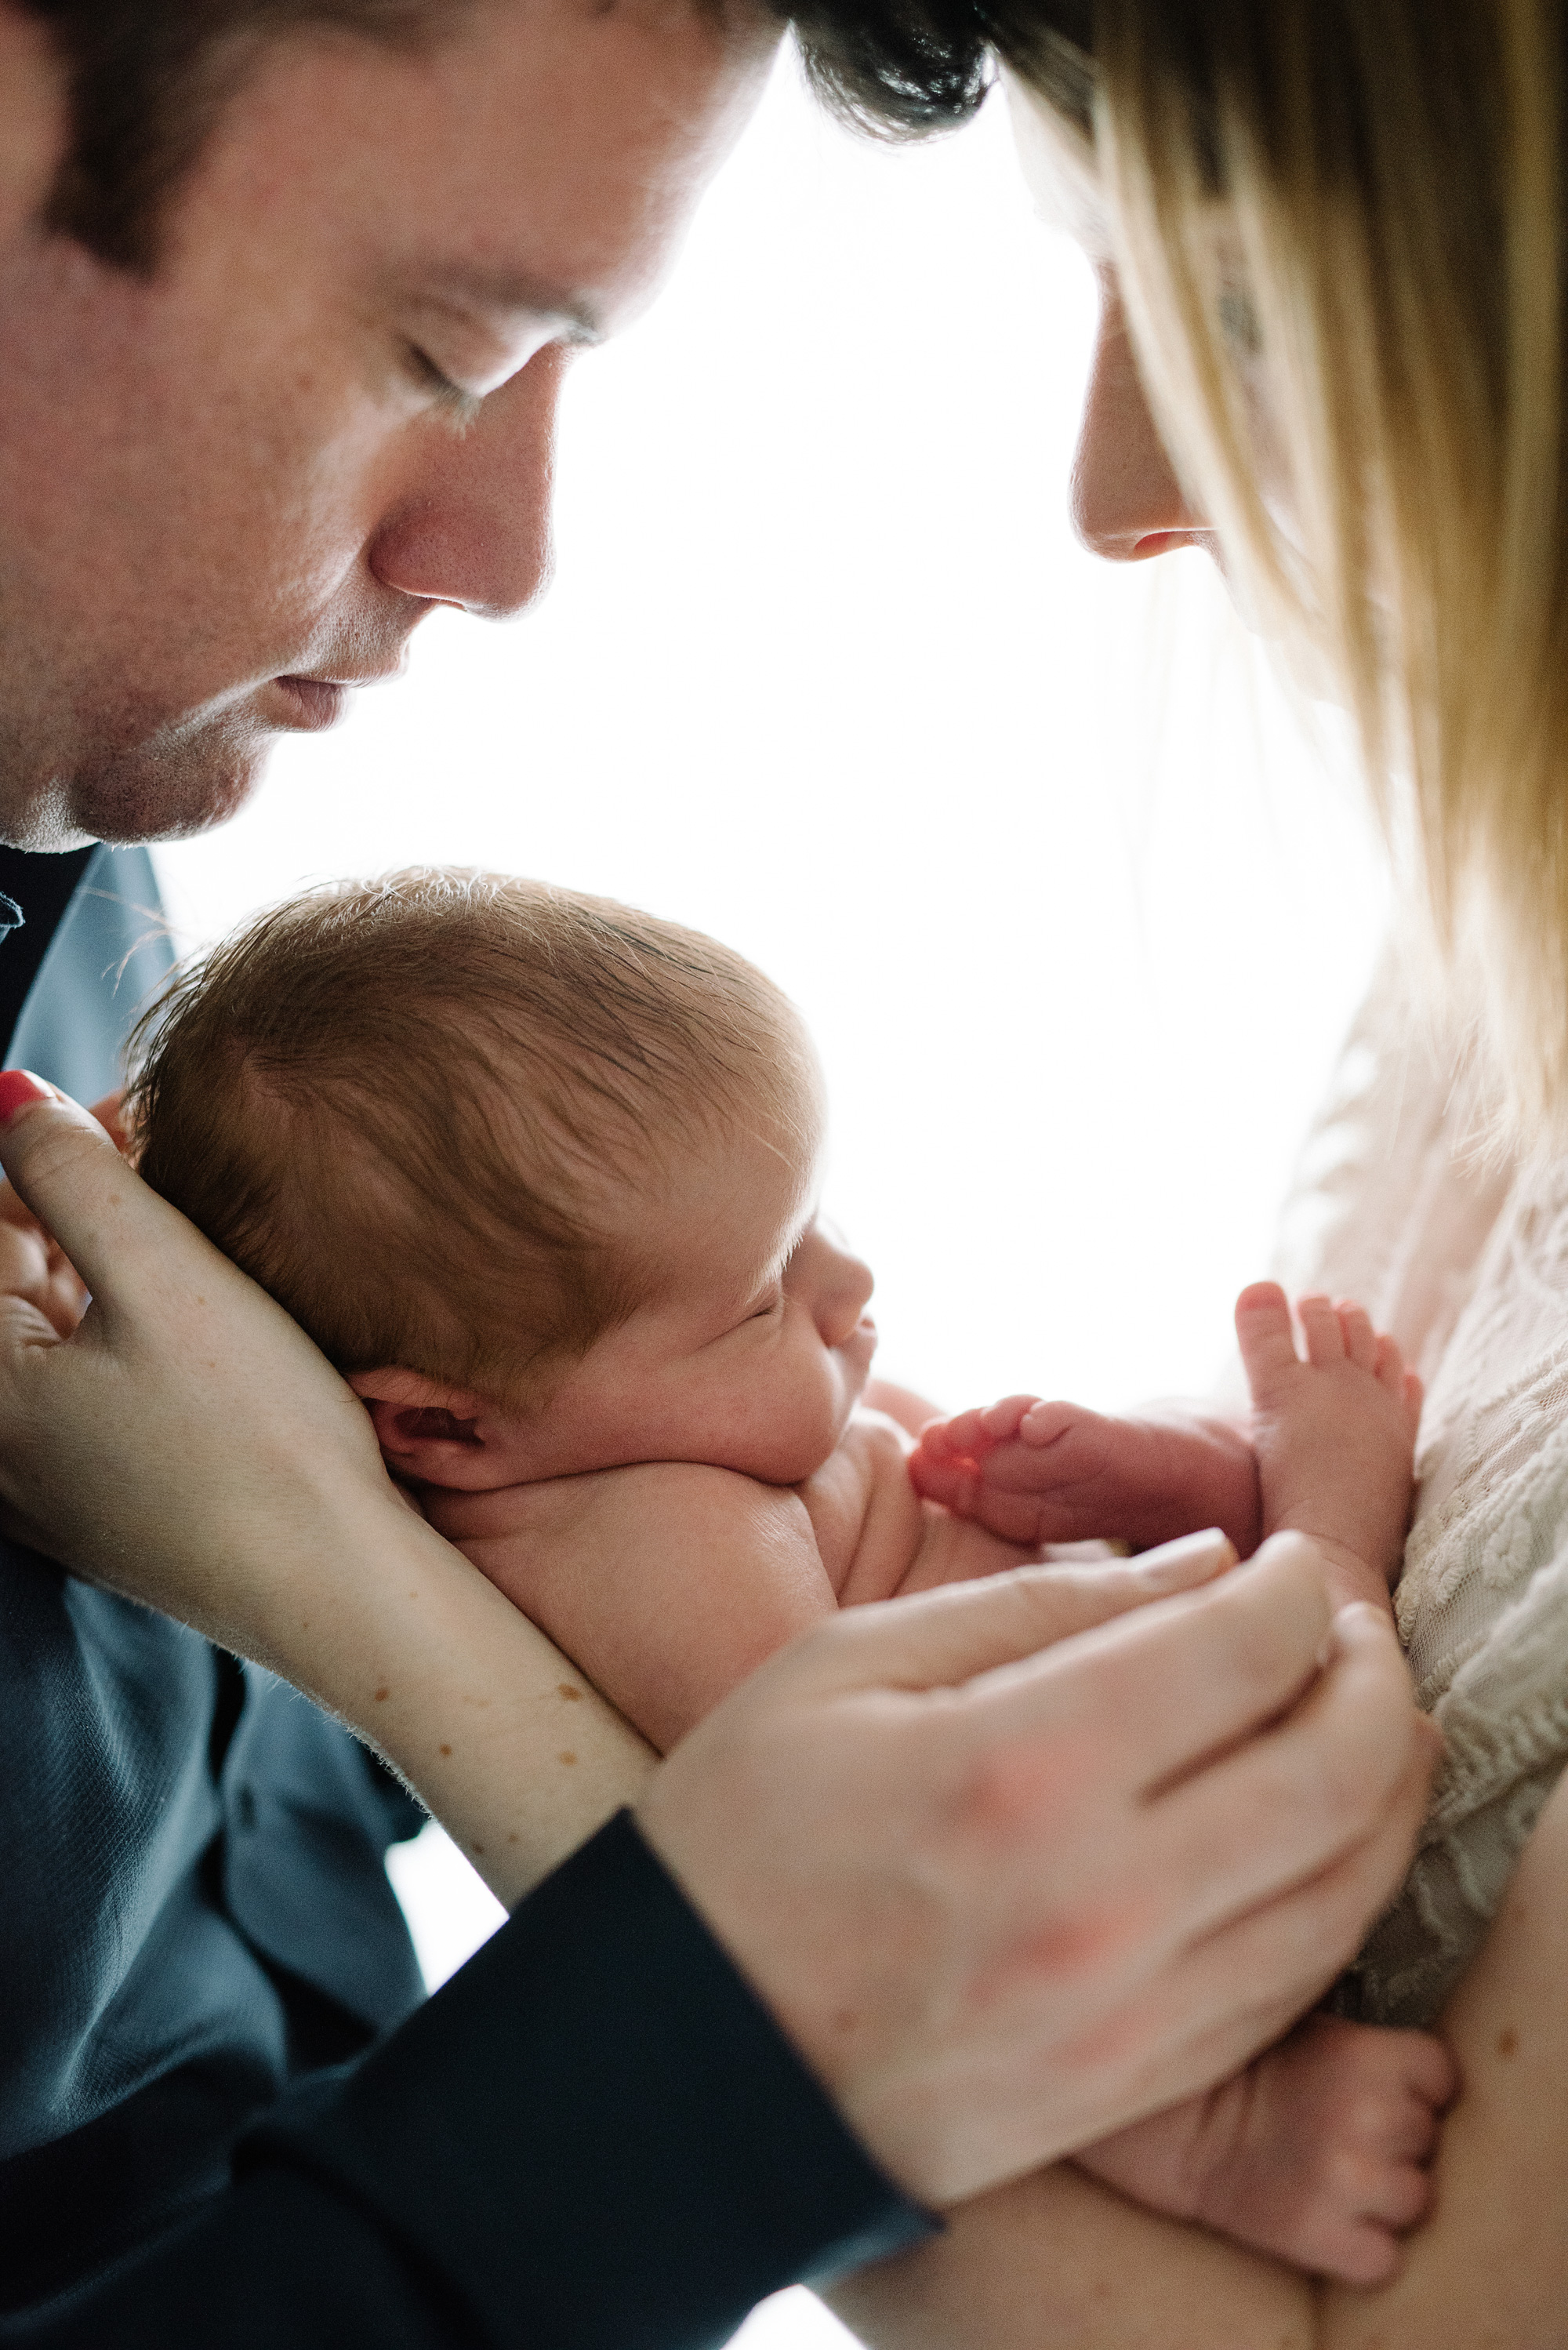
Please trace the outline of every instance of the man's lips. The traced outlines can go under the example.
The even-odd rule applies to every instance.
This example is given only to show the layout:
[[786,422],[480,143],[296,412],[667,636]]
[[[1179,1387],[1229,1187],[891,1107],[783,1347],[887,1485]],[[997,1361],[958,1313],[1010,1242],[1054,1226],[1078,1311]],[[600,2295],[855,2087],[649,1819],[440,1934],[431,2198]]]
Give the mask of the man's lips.
[[322,731],[334,724],[341,713],[348,687],[344,684],[311,677],[285,675],[271,681],[291,707],[290,725],[300,731]]
[[383,669],[351,677],[330,678],[301,674],[283,674],[270,681],[287,700],[293,712],[290,723],[300,731],[319,731],[330,727],[341,714],[346,695],[350,690],[399,675],[402,663],[394,661]]

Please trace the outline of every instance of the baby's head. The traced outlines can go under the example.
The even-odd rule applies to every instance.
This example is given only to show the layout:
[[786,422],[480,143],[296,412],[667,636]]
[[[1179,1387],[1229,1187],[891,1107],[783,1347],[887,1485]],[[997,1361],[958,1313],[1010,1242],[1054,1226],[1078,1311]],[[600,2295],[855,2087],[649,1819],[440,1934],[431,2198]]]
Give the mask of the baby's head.
[[827,1458],[865,1382],[876,1337],[864,1314],[871,1276],[816,1226],[815,1193],[824,1121],[819,1072],[802,1023],[784,995],[742,958],[709,939],[616,904],[510,877],[425,869],[314,892],[257,917],[184,974],[148,1017],[127,1117],[145,1178],[288,1309],[369,1403],[388,1460],[411,1479],[476,1488],[650,1460],[708,1461],[778,1483],[796,1482]]

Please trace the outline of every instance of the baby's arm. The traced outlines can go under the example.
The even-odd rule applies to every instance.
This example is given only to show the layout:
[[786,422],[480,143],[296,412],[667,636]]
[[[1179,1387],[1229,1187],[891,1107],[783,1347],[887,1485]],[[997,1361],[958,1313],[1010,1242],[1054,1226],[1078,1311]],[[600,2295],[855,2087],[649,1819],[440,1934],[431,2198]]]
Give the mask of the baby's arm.
[[[661,1462],[481,1493],[425,1488],[421,1497],[431,1523],[579,1665],[591,1682],[662,1752],[769,1655],[838,1606],[800,1495],[717,1468]],[[603,1568],[586,1573],[573,1528],[591,1510]]]

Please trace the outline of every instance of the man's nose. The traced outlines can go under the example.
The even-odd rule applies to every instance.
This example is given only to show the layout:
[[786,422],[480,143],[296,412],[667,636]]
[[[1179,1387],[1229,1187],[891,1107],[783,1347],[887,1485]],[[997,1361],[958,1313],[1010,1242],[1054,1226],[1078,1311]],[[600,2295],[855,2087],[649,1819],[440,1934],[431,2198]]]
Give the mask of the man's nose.
[[1137,370],[1116,280],[1107,270],[1101,273],[1101,313],[1071,480],[1070,508],[1075,534],[1090,551],[1113,561],[1137,561],[1184,544],[1206,544],[1208,533],[1189,507],[1152,417]]
[[451,604],[483,617],[502,618],[517,613],[536,598],[548,581],[551,565],[551,514],[556,413],[566,352],[552,345],[485,400],[472,425],[455,430],[435,416],[421,422],[418,462],[369,547],[369,568],[386,587],[427,602]]

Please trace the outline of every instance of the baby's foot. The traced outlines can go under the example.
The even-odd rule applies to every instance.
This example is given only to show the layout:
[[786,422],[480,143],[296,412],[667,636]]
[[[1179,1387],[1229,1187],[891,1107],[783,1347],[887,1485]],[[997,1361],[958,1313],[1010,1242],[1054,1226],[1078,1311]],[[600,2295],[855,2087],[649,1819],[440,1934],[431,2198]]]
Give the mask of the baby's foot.
[[1289,1306],[1279,1285],[1268,1282],[1247,1288],[1237,1301],[1236,1328],[1253,1402],[1252,1433],[1261,1484],[1264,1536],[1286,1527],[1311,1536],[1324,1551],[1334,1572],[1339,1598],[1385,1598],[1398,1572],[1409,1520],[1413,1453],[1422,1391],[1392,1338],[1377,1333],[1359,1305],[1314,1295],[1301,1298],[1296,1309],[1306,1347],[1305,1360],[1298,1355]]
[[1137,1551],[1210,1525],[1220,1526],[1242,1556],[1260,1540],[1260,1500],[1251,1448],[1238,1430],[1220,1421],[1153,1414],[1135,1419],[1110,1419],[1069,1404],[1016,1396],[928,1425],[920,1434],[909,1470],[919,1493],[1009,1541],[1025,1544],[1065,1543],[1092,1539],[1123,1540]]
[[1437,2145],[1440,2116],[1458,2090],[1454,2062],[1442,2043],[1424,2033],[1373,2028],[1315,2013],[1242,2073],[1201,2097],[1147,2120],[1078,2155],[1080,2166],[1154,2209],[1198,2221],[1303,2268],[1366,2287],[1386,2281],[1399,2266],[1398,2236],[1423,2218],[1431,2197],[1428,2165]]

